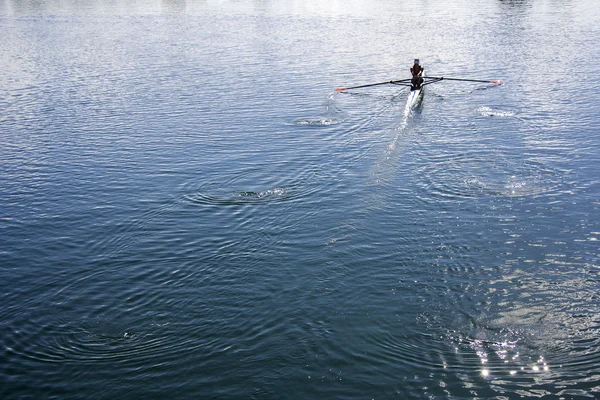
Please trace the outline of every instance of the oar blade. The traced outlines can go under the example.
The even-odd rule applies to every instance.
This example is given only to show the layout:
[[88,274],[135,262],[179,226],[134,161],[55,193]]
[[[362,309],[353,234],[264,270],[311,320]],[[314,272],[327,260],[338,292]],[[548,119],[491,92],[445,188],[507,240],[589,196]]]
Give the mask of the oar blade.
[[490,83],[498,85],[502,85],[503,83],[503,81],[501,80],[494,80],[490,81]]

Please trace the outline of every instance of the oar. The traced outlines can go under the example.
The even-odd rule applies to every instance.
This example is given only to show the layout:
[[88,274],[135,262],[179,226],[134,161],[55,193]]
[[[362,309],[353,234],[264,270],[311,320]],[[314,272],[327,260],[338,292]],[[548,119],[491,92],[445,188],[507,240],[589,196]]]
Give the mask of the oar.
[[394,80],[383,82],[368,84],[350,87],[344,87],[336,88],[335,91],[342,91],[351,89],[355,89],[369,87],[387,84],[392,84],[406,82],[410,81],[412,79],[404,79],[402,80]]
[[467,82],[471,82],[490,83],[500,85],[503,83],[502,80],[487,80],[467,79],[458,78],[438,77],[429,77],[427,78],[432,78],[442,80],[465,81]]

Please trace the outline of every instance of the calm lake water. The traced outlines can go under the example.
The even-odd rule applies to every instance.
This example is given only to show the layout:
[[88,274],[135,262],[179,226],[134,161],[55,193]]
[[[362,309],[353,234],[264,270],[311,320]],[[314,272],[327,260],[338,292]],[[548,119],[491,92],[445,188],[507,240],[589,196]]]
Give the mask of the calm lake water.
[[[600,397],[600,10],[595,0],[305,1],[263,0],[147,1],[3,0],[0,4],[0,393],[1,399],[296,399],[517,398],[521,397],[594,398]],[[339,93],[335,88],[409,77],[408,67],[419,56],[429,75],[504,80],[503,86],[445,81],[428,86],[421,105],[406,111],[407,88],[390,85]]]

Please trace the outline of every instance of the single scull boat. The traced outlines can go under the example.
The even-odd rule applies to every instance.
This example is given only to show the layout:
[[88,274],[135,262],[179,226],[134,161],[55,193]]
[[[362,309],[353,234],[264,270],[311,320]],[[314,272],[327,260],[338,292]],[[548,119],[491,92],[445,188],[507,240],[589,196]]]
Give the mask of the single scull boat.
[[[423,81],[420,87],[417,89],[410,91],[407,102],[407,106],[411,109],[418,105],[423,96],[423,89],[426,85],[445,80],[473,82],[490,83],[497,85],[504,83],[500,80],[487,80],[469,79],[455,78],[433,77],[423,77]],[[334,89],[337,91],[346,91],[346,90],[363,88],[388,84],[411,87],[411,79],[405,79],[401,80],[395,80],[370,84],[360,85],[358,86],[339,88]]]
[[[423,96],[423,89],[425,85],[437,82],[444,78],[430,77],[423,77],[423,82],[419,88],[414,90],[410,91],[407,102],[409,108],[413,108],[418,105]],[[411,87],[412,88],[411,79],[404,79],[402,80],[396,80],[385,82],[376,83],[344,88],[336,88],[336,91],[345,91],[351,89],[355,89],[368,87],[386,84],[391,84],[401,86]]]

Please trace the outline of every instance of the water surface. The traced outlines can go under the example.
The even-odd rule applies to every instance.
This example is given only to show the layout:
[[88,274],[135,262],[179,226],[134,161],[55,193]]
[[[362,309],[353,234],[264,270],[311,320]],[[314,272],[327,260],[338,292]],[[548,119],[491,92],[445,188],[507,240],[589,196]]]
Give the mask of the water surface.
[[[594,1],[506,1],[394,2],[172,1],[51,1],[12,1],[0,4],[0,138],[0,294],[0,395],[4,398],[439,398],[598,397],[600,378],[598,144],[600,106],[597,62],[600,15]],[[504,80],[503,86],[445,81],[427,87],[421,106],[406,110],[406,90],[395,86],[334,93],[336,87],[406,78],[411,59],[420,56],[428,74]]]

